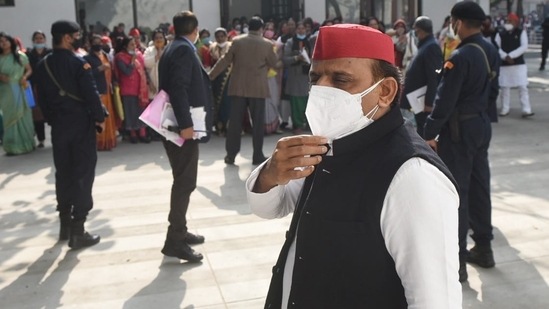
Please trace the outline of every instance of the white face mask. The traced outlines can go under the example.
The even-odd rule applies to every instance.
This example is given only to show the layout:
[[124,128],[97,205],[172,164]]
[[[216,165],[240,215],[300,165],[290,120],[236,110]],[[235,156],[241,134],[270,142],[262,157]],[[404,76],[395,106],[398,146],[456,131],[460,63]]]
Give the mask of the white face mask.
[[360,130],[374,122],[373,118],[378,110],[380,105],[377,105],[369,112],[365,116],[362,107],[362,98],[375,89],[384,79],[382,79],[361,93],[355,94],[351,94],[338,88],[322,86],[312,86],[310,91],[306,109],[306,114],[307,120],[313,134],[328,138],[329,142],[351,134]]
[[218,45],[220,48],[224,48],[227,44],[227,42],[222,42],[224,43],[218,43]]
[[504,24],[504,27],[506,31],[512,31],[514,27],[512,24],[508,23]]
[[459,40],[460,39],[458,34],[457,33],[457,22],[456,25],[456,30],[454,30],[454,28],[451,23],[449,26],[448,37],[451,39],[455,39]]

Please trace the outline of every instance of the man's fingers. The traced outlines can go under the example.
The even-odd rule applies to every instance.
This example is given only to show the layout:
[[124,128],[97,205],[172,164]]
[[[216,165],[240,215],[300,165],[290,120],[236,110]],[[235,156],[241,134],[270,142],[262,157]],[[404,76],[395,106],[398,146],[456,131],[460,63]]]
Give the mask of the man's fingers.
[[279,140],[277,144],[277,148],[285,148],[303,145],[320,145],[328,143],[328,141],[325,137],[310,135],[300,135],[296,136],[286,137]]
[[296,157],[302,157],[319,155],[323,155],[328,151],[328,147],[325,145],[298,145],[300,146],[295,146],[283,149],[278,150],[275,154],[281,157],[288,158],[288,159]]
[[311,165],[312,166],[307,166],[301,169],[294,170],[289,172],[289,176],[293,179],[299,179],[307,177],[312,174],[315,168],[315,167]]

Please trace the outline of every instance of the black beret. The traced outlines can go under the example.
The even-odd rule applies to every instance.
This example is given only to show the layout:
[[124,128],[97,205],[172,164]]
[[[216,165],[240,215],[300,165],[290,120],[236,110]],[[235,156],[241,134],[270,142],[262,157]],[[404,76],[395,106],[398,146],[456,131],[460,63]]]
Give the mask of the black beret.
[[80,31],[80,27],[76,22],[63,20],[59,20],[59,21],[54,22],[51,27],[51,31],[52,35],[55,34],[68,34],[78,32]]
[[476,2],[470,1],[462,1],[455,4],[451,11],[451,15],[457,19],[472,20],[479,20],[483,21],[486,17],[486,16],[483,10]]

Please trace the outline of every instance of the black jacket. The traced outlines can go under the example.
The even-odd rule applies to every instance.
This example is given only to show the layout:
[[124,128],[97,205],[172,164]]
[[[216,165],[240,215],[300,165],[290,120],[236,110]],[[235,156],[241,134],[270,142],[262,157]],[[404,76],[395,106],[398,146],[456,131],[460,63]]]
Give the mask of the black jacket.
[[388,189],[398,169],[410,158],[419,157],[434,165],[456,185],[450,173],[440,159],[417,134],[413,128],[404,125],[399,108],[393,108],[390,112],[360,131],[334,141],[333,146],[334,156],[325,156],[320,164],[315,167],[315,172],[306,178],[279,259],[273,269],[273,276],[264,308],[281,308],[284,267],[290,246],[297,233],[295,259],[288,308],[408,308],[402,283],[396,271],[395,264],[386,247],[380,225],[380,216]]
[[[92,73],[91,67],[82,57],[75,55],[72,51],[65,49],[54,49],[52,53],[40,61],[34,73],[39,94],[38,101],[45,118],[52,126],[59,125],[74,128],[86,127],[90,124],[94,127],[94,122],[103,122],[105,118],[105,110],[100,99]],[[62,96],[58,87],[48,73],[45,66],[46,60],[54,77],[65,92],[79,99],[66,95]]]
[[[213,100],[210,80],[199,59],[195,48],[184,37],[178,37],[165,48],[158,65],[159,85],[159,89],[164,90],[169,96],[172,107],[180,129],[185,129],[193,126],[190,112],[190,108],[195,107],[204,106],[207,113],[206,120],[206,127],[210,130],[212,126],[213,108]],[[209,134],[207,138],[200,141],[207,141]]]
[[[497,50],[493,45],[485,40],[482,35],[478,33],[464,39],[444,64],[443,77],[438,87],[433,110],[426,120],[424,136],[426,140],[433,140],[444,128],[448,128],[450,117],[456,112],[463,115],[488,114],[493,121],[497,120],[496,108],[495,104],[499,91],[498,76],[491,78],[487,66],[490,65],[491,72],[498,74],[501,60]],[[487,57],[477,48],[470,43],[479,45],[484,51]]]
[[425,97],[425,106],[433,106],[434,100],[439,79],[439,75],[437,71],[441,69],[443,64],[443,57],[441,49],[434,37],[432,35],[419,42],[417,55],[413,59],[406,72],[403,95],[401,102],[401,108],[410,109],[411,107],[406,95],[422,87],[427,85],[427,91]]

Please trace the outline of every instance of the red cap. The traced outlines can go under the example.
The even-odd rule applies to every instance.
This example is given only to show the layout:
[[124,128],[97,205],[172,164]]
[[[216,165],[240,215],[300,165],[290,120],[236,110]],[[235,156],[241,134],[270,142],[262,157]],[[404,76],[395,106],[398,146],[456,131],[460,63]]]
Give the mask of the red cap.
[[138,29],[136,28],[134,28],[129,31],[129,36],[140,36],[140,33]]
[[519,22],[520,20],[518,16],[519,15],[517,15],[514,13],[509,13],[508,18],[507,16],[508,21],[515,21]]
[[101,38],[101,42],[104,44],[106,44],[111,43],[111,39],[107,36],[102,36]]
[[313,54],[313,60],[325,60],[341,58],[365,58],[382,60],[395,65],[394,46],[391,38],[377,30],[370,27],[353,24],[339,24],[335,25],[320,27]]

